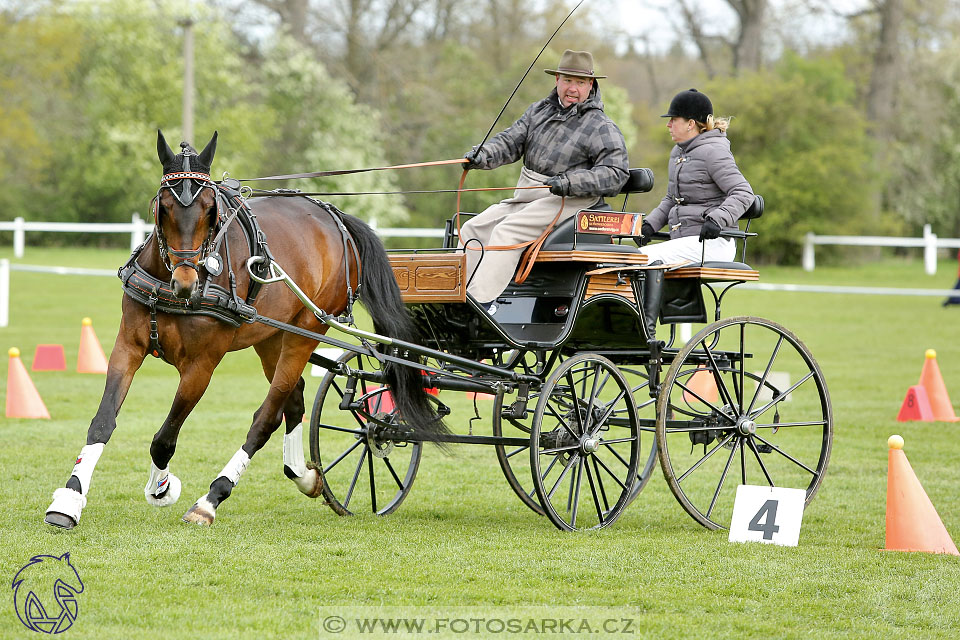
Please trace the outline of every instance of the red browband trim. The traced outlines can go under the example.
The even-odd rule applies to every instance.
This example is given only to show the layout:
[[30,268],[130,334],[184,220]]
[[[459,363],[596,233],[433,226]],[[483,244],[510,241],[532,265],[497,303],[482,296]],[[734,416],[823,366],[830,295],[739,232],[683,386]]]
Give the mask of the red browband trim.
[[174,173],[166,174],[161,178],[161,183],[169,182],[184,179],[192,179],[212,182],[209,174],[194,172],[176,172]]

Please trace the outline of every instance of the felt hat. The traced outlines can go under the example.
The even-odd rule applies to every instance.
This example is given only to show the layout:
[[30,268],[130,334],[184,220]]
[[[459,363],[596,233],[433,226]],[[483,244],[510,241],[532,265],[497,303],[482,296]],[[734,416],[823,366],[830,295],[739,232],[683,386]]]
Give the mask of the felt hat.
[[660,117],[680,117],[697,121],[702,123],[706,122],[708,116],[713,113],[713,107],[709,98],[704,94],[692,88],[679,93],[672,99],[667,112]]
[[591,53],[586,51],[575,51],[567,49],[562,55],[557,69],[544,69],[545,73],[553,75],[559,74],[578,77],[583,77],[596,79],[608,77],[601,75],[595,75],[593,57]]

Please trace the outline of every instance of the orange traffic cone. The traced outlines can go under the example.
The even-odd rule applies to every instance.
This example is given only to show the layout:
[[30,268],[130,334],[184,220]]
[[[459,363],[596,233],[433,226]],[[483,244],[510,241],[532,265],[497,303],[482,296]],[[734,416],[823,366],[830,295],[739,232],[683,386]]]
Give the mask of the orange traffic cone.
[[77,367],[77,372],[82,373],[86,373],[103,374],[107,372],[107,361],[103,350],[97,338],[92,326],[92,320],[88,317],[82,318],[82,326]]
[[889,448],[885,551],[914,551],[960,555],[957,548],[944,526],[937,512],[923,489],[902,449],[904,442],[902,436],[894,435],[887,440]]
[[50,415],[20,358],[20,350],[14,347],[8,350],[9,360],[6,393],[6,418],[42,418],[49,419]]
[[689,378],[685,385],[689,392],[685,389],[683,395],[684,401],[691,404],[701,402],[693,393],[695,393],[705,401],[712,404],[716,404],[718,400],[718,390],[713,373],[705,367],[699,367]]
[[57,344],[39,344],[36,347],[31,369],[33,371],[66,371],[66,366],[65,357],[63,345]]
[[925,353],[925,361],[921,373],[919,384],[926,389],[935,421],[951,422],[960,420],[955,413],[950,400],[936,360],[936,350],[928,349]]

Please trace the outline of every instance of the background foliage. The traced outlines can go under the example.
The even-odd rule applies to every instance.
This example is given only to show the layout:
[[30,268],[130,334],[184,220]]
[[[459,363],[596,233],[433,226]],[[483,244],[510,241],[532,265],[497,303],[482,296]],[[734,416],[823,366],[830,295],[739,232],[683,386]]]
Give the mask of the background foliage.
[[[735,117],[729,133],[738,163],[769,205],[753,259],[795,263],[804,232],[916,236],[925,222],[942,236],[960,236],[960,150],[953,113],[960,109],[957,0],[851,0],[842,6],[818,0],[648,1],[661,17],[641,26],[620,24],[615,0],[590,0],[565,25],[495,124],[493,120],[546,39],[573,5],[560,0],[491,0],[470,4],[447,0],[176,0],[5,0],[0,3],[0,179],[0,206],[7,220],[19,215],[31,220],[126,221],[134,210],[143,213],[159,178],[152,140],[160,128],[174,145],[181,135],[184,23],[190,17],[195,35],[196,146],[219,129],[221,143],[214,171],[244,177],[333,168],[355,168],[459,157],[490,130],[501,131],[553,86],[540,70],[553,65],[564,48],[591,49],[607,79],[601,82],[604,103],[628,140],[632,166],[651,166],[661,179],[654,191],[630,204],[647,211],[662,197],[664,168],[671,144],[659,116],[674,92],[696,85],[711,94],[718,113]],[[330,197],[339,207],[376,222],[438,228],[456,207],[453,194]],[[456,167],[398,172],[378,172],[286,185],[321,191],[375,191],[451,189],[460,177]],[[467,187],[512,185],[516,166],[471,173]],[[461,209],[480,210],[498,195],[466,194]]]

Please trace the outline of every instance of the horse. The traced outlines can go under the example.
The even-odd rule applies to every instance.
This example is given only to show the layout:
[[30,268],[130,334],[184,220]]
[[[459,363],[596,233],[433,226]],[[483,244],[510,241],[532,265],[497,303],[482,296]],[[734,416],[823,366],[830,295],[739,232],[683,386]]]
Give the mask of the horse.
[[[227,352],[253,347],[271,388],[255,413],[244,442],[182,519],[187,522],[211,526],[219,506],[228,498],[253,457],[285,419],[283,472],[303,494],[315,498],[322,493],[322,475],[305,462],[302,437],[304,407],[302,371],[320,341],[309,334],[325,334],[328,327],[281,282],[260,286],[250,275],[247,264],[275,260],[319,308],[337,316],[350,309],[354,292],[370,314],[376,333],[411,342],[418,340],[382,244],[370,226],[330,205],[301,196],[241,198],[227,199],[224,184],[209,179],[219,133],[215,132],[201,153],[184,141],[176,155],[158,130],[157,151],[164,173],[153,205],[155,227],[127,265],[119,333],[108,363],[104,393],[66,486],[56,489],[43,521],[55,527],[70,529],[77,526],[86,503],[94,468],[116,427],[118,414],[135,374],[149,353],[162,358],[179,372],[179,383],[171,408],[149,446],[151,463],[144,495],[152,506],[170,506],[180,498],[181,481],[168,470],[182,426],[206,390],[215,369]],[[382,370],[403,421],[427,440],[448,430],[427,399],[419,368],[387,361]],[[209,292],[217,292],[234,316],[212,313]],[[266,317],[304,331],[292,331],[249,319]],[[253,229],[244,229],[237,214],[246,206],[251,214],[243,218]],[[222,244],[226,259],[215,251]]]

